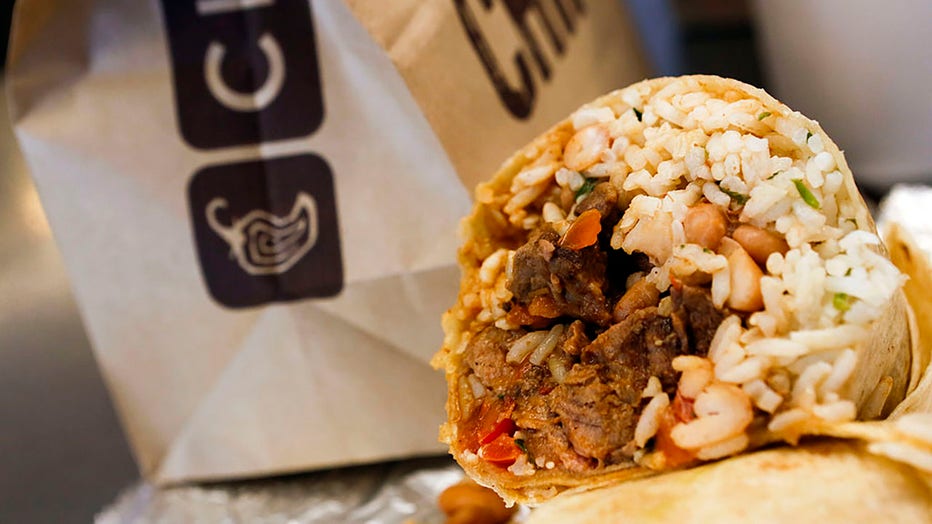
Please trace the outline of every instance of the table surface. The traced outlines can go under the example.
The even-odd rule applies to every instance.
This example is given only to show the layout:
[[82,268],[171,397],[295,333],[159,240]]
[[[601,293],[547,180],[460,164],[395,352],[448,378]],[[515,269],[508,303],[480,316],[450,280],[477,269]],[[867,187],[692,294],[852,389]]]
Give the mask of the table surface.
[[0,431],[0,522],[86,522],[139,477],[97,368],[71,292],[60,255],[56,247],[26,165],[12,133],[5,97],[0,96],[0,418],[3,422]]

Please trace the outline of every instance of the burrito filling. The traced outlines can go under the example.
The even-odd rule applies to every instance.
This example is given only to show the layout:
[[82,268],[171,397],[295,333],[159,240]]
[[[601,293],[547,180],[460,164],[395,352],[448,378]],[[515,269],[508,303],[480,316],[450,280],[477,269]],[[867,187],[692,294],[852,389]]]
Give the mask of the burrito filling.
[[462,298],[475,314],[470,336],[459,343],[465,375],[459,389],[455,444],[466,456],[521,476],[543,469],[582,472],[633,462],[660,470],[738,453],[749,445],[749,427],[767,427],[777,432],[811,416],[832,422],[855,419],[856,405],[842,395],[857,360],[852,348],[903,281],[894,267],[876,251],[877,236],[861,229],[866,218],[844,200],[843,176],[818,136],[736,92],[691,91],[684,82],[655,93],[629,87],[614,107],[585,107],[572,116],[573,127],[515,176],[508,191],[481,185],[476,196],[492,221],[503,225],[498,245],[477,249],[479,290]]

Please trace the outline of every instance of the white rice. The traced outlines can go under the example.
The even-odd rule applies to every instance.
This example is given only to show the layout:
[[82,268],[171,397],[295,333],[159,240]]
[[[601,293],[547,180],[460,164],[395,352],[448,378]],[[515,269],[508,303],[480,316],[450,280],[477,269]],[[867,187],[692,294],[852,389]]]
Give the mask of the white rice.
[[483,397],[486,393],[486,388],[474,374],[470,374],[467,378],[471,391],[473,398],[478,399]]
[[555,381],[559,384],[563,383],[568,372],[568,371],[564,363],[561,359],[554,358],[550,358],[547,362],[550,371]]
[[586,107],[576,111],[571,117],[572,122],[574,129],[579,130],[595,124],[606,123],[616,120],[616,116],[610,108],[604,107]]
[[536,471],[535,466],[529,462],[526,455],[523,454],[518,457],[516,461],[507,468],[508,471],[516,476],[528,476],[533,475]]
[[755,380],[761,379],[770,365],[769,360],[763,357],[754,356],[746,359],[725,371],[720,375],[715,378],[725,383],[742,384]]
[[783,397],[774,391],[762,380],[752,380],[743,384],[742,388],[748,395],[754,403],[756,407],[772,415],[783,402]]
[[826,378],[820,387],[820,392],[824,397],[831,393],[839,391],[854,371],[857,363],[857,356],[853,349],[844,349],[841,353],[834,361],[831,373]]
[[731,385],[713,384],[704,389],[695,399],[694,408],[697,418],[674,426],[671,432],[671,437],[678,446],[684,449],[699,449],[722,441],[741,434],[752,421],[753,415],[748,396],[741,390]]
[[750,441],[749,437],[744,432],[737,435],[701,448],[696,453],[696,457],[701,460],[712,460],[736,454],[746,449]]
[[651,398],[655,396],[659,395],[663,393],[662,385],[659,379],[655,376],[651,376],[649,379],[647,384],[641,394],[641,398]]
[[513,363],[523,362],[532,352],[539,347],[549,334],[549,331],[534,331],[526,334],[511,344],[506,356],[506,362]]
[[672,362],[673,369],[682,373],[681,377],[678,384],[678,390],[684,397],[692,399],[696,398],[702,391],[713,380],[713,370],[708,360],[697,356],[689,355],[682,355],[674,358]]
[[768,425],[767,430],[778,434],[790,431],[792,427],[810,419],[812,415],[808,412],[799,408],[796,408],[778,413],[772,418]]
[[806,354],[811,350],[804,344],[792,340],[775,338],[764,338],[750,344],[746,347],[746,351],[749,355],[758,356],[781,357],[786,357],[794,359]]
[[826,422],[841,422],[851,420],[855,418],[857,414],[857,409],[853,402],[846,400],[840,400],[833,402],[814,405],[812,409],[813,414],[820,419]]
[[508,250],[504,249],[499,249],[490,256],[484,260],[479,269],[479,274],[480,282],[487,285],[493,284],[504,265],[508,255]]
[[660,394],[652,397],[650,401],[641,414],[635,429],[634,438],[635,443],[640,447],[644,447],[649,439],[651,439],[658,431],[663,413],[669,405],[669,398],[664,394]]
[[557,324],[550,330],[536,348],[530,355],[528,359],[533,365],[541,365],[545,359],[547,359],[555,348],[560,337],[564,330],[564,326],[561,324]]
[[511,192],[516,193],[525,188],[543,183],[549,181],[555,171],[555,165],[542,165],[523,170],[512,179]]
[[850,324],[845,324],[837,327],[812,330],[805,330],[795,331],[790,333],[790,340],[799,344],[807,348],[811,351],[815,351],[855,345],[860,341],[867,337],[868,333],[864,327]]

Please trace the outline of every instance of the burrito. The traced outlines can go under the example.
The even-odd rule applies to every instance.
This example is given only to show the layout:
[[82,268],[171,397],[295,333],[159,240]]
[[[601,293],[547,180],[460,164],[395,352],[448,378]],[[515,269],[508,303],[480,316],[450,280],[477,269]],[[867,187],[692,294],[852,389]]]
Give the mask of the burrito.
[[491,180],[476,187],[474,212],[462,222],[461,287],[456,304],[443,316],[444,344],[433,360],[448,378],[447,420],[439,433],[467,474],[511,501],[537,504],[568,488],[590,488],[730,456],[777,441],[796,442],[802,435],[831,433],[831,426],[887,416],[919,379],[910,369],[914,338],[902,289],[904,277],[890,261],[841,151],[816,123],[748,84],[712,76],[649,79],[604,96],[581,108],[511,157]]

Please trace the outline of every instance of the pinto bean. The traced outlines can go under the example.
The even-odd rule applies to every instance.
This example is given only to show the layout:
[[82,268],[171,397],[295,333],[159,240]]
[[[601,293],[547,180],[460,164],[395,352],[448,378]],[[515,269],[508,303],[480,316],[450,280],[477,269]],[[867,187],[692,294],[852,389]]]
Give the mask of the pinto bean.
[[564,161],[567,167],[576,171],[581,171],[598,162],[602,152],[609,147],[610,137],[605,127],[594,125],[579,130],[568,142],[564,150]]
[[516,507],[506,508],[504,502],[494,491],[467,480],[449,487],[441,493],[438,499],[438,506],[448,517],[447,523],[501,524],[509,520],[516,511]]
[[727,232],[727,225],[725,217],[719,208],[713,204],[706,203],[694,206],[689,209],[684,220],[684,229],[687,242],[701,245],[702,247],[715,250]]
[[559,196],[560,200],[560,207],[564,210],[570,209],[575,201],[575,192],[567,186],[561,188]]
[[730,276],[730,293],[726,304],[733,309],[740,311],[749,312],[757,311],[763,309],[763,300],[760,285],[760,280],[763,274],[760,268],[754,260],[738,242],[726,237],[721,240],[721,251],[728,261]]
[[774,252],[785,254],[789,248],[786,242],[776,234],[754,226],[748,225],[741,225],[734,230],[732,234],[732,238],[741,245],[756,262],[761,265],[766,265],[767,258]]
[[616,303],[613,309],[613,320],[618,323],[635,311],[641,309],[648,307],[655,306],[659,303],[659,292],[656,287],[645,279],[641,279],[631,286],[621,298]]

